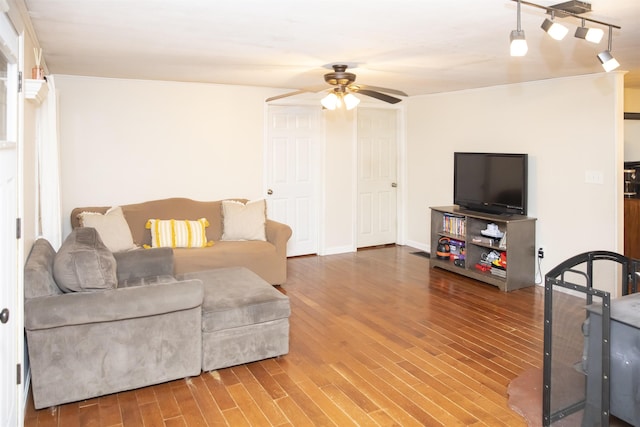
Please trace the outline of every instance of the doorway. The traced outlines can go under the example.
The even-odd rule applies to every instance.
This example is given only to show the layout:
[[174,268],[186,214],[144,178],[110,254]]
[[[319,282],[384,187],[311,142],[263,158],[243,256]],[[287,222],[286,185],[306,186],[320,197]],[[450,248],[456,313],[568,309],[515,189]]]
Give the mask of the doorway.
[[397,177],[398,117],[398,111],[390,109],[359,108],[357,122],[357,175],[357,248],[397,243],[397,195],[398,181]]
[[18,125],[18,56],[19,48],[18,37],[6,14],[2,13],[0,18],[0,196],[0,339],[2,344],[0,348],[1,389],[0,398],[0,425],[17,425],[22,421],[21,412],[22,380],[21,361],[23,341],[22,336],[22,309],[20,285],[19,229],[17,231],[19,214]]
[[294,230],[287,247],[287,256],[297,256],[318,253],[318,208],[320,151],[321,119],[320,111],[317,107],[269,105],[268,109],[266,158],[266,196],[269,218],[289,225]]

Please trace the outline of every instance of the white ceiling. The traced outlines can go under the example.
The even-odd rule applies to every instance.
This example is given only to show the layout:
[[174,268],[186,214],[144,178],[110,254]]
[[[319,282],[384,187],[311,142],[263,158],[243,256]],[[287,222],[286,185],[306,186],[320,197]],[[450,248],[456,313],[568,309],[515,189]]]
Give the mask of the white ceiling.
[[[528,56],[513,59],[509,54],[509,33],[516,28],[516,3],[510,0],[228,0],[24,0],[50,74],[58,74],[248,85],[283,88],[282,92],[322,84],[327,65],[346,62],[356,74],[358,83],[400,89],[412,96],[513,83],[603,72],[595,54],[607,49],[606,26],[604,40],[597,46],[572,36],[580,20],[570,17],[558,20],[569,28],[569,35],[561,42],[555,41],[539,28],[546,14],[542,9],[522,5],[522,25],[529,47]],[[612,53],[627,72],[624,86],[640,88],[640,0],[592,0],[592,11],[584,16],[622,27],[613,31]],[[560,2],[541,0],[537,4],[549,6]]]

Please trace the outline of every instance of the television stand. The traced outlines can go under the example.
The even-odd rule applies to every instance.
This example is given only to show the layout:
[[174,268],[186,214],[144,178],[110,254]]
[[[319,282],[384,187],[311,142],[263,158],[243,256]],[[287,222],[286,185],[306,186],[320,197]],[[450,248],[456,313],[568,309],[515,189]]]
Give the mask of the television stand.
[[[518,215],[492,214],[467,210],[455,206],[431,207],[431,220],[430,263],[431,267],[437,267],[496,286],[503,291],[509,291],[535,285],[535,218]],[[464,263],[461,255],[455,253],[448,259],[440,259],[437,254],[438,243],[441,238],[449,239],[457,249],[464,247]],[[492,252],[507,258],[506,268],[493,267],[478,269],[477,265]],[[496,224],[500,233],[506,233],[506,240],[483,235],[481,231],[487,229],[488,224]]]

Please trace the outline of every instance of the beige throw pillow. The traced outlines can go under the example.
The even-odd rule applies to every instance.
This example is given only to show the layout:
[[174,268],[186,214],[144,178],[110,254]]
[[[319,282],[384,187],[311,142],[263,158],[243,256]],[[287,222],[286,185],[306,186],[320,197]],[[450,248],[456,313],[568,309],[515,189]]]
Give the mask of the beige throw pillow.
[[77,215],[81,226],[95,228],[100,236],[106,247],[113,252],[118,252],[130,250],[136,248],[132,236],[129,226],[125,218],[121,207],[117,206],[110,208],[104,215],[96,212],[83,212]]
[[266,201],[263,199],[245,203],[237,201],[222,201],[223,229],[221,240],[226,241],[258,240],[266,242]]

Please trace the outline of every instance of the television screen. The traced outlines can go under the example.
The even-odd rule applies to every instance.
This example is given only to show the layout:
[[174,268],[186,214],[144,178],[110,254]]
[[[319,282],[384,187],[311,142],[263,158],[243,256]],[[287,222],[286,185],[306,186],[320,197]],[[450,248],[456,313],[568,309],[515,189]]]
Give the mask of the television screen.
[[455,152],[454,157],[454,204],[469,209],[501,214],[514,214],[527,215],[527,154],[485,153],[471,153]]

